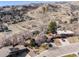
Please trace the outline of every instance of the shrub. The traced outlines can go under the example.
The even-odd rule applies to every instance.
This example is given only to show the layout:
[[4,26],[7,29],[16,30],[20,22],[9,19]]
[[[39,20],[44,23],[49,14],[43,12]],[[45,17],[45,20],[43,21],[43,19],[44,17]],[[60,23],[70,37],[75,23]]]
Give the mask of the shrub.
[[12,45],[11,41],[8,39],[6,39],[3,44],[4,46],[8,46]]
[[33,35],[35,35],[39,34],[39,31],[35,31],[34,30]]
[[74,19],[70,19],[70,20],[71,25],[74,21],[78,21],[78,19],[76,18],[72,18]]
[[35,39],[31,39],[30,44],[32,47],[35,47],[36,45]]
[[48,49],[48,45],[43,43],[42,45],[41,43],[41,47],[45,49]]
[[52,44],[49,44],[49,47],[52,47]]

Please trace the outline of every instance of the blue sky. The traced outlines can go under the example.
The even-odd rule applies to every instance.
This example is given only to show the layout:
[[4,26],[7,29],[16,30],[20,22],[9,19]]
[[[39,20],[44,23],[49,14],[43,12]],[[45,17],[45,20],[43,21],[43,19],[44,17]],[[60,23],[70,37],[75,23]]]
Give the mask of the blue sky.
[[[0,0],[0,6],[6,6],[10,5],[8,6],[15,5],[25,5],[30,3],[34,3],[45,2],[46,1],[46,2],[50,1],[51,3],[51,1],[56,2],[54,1],[58,1],[60,0],[29,0],[23,1],[25,0],[21,1],[23,0],[19,1],[18,0],[12,1],[6,1],[2,0],[4,1]],[[63,1],[64,0],[62,0],[59,1]]]
[[32,3],[37,1],[0,1],[0,6],[4,6],[11,5],[21,5],[28,4],[32,2]]

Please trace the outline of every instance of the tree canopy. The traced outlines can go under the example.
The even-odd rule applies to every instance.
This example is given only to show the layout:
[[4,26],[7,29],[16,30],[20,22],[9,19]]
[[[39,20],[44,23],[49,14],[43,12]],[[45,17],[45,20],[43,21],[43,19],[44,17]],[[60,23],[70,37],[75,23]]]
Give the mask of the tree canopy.
[[53,22],[51,21],[48,26],[48,31],[54,33],[56,33],[57,27],[57,26],[56,22]]

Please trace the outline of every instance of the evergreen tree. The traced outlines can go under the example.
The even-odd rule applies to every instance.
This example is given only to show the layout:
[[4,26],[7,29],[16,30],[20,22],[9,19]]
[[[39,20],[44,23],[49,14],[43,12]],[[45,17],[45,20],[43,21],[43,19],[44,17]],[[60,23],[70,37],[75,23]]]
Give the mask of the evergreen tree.
[[57,29],[57,25],[56,22],[52,22],[52,20],[48,26],[48,31],[54,33],[56,33]]

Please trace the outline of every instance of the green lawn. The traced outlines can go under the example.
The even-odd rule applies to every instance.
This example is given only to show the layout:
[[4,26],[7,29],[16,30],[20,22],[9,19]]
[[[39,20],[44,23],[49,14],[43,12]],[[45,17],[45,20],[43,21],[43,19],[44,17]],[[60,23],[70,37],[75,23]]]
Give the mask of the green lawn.
[[71,54],[63,56],[64,57],[77,57],[77,55],[75,54]]

